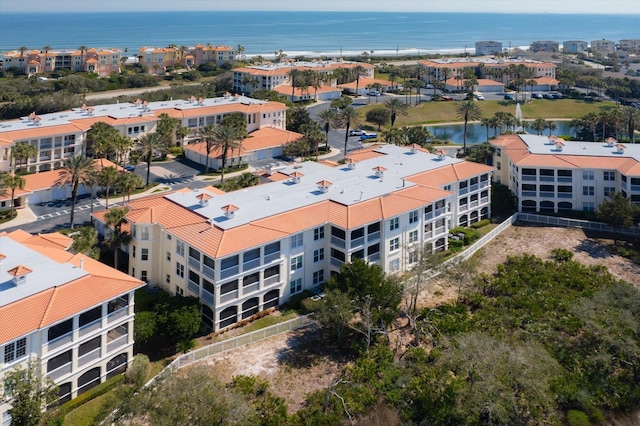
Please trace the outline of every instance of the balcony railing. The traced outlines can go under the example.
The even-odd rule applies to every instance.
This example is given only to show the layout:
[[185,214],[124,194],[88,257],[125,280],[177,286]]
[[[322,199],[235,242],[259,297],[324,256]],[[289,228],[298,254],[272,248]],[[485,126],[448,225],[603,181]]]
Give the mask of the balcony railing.
[[128,334],[125,334],[107,343],[107,353],[109,353],[119,348],[127,343],[128,343]]
[[341,248],[345,248],[346,247],[346,243],[345,240],[339,238],[334,236],[332,236],[331,239],[331,243]]
[[268,254],[265,254],[264,256],[264,260],[265,264],[271,263],[271,262],[280,258],[280,251]]
[[469,207],[468,204],[464,204],[459,207],[459,211],[462,212],[467,211]]
[[269,277],[265,277],[263,281],[265,287],[268,286],[275,284],[280,282],[280,274],[276,274]]
[[632,185],[634,184],[630,185],[630,191],[634,192],[639,191],[640,191],[640,185]]
[[202,273],[209,278],[214,279],[215,279],[215,273],[214,269],[206,265],[203,265],[202,269]]
[[433,231],[427,231],[424,233],[424,237],[427,238],[431,238],[433,235]]
[[220,273],[221,279],[224,279],[232,276],[238,274],[239,270],[239,266],[234,266],[221,270]]
[[484,197],[480,199],[480,203],[483,204],[488,203],[489,201],[489,197]]
[[378,262],[380,258],[380,253],[376,253],[369,255],[367,258],[369,262]]
[[188,290],[197,295],[199,295],[199,285],[196,283],[190,280],[189,279],[187,287],[188,289]]
[[368,234],[367,238],[367,242],[370,243],[380,240],[380,231],[378,231]]
[[81,367],[87,364],[100,358],[101,348],[99,347],[85,354],[78,357],[78,367]]
[[243,295],[246,295],[259,290],[259,282],[256,282],[246,286],[243,286]]
[[339,268],[344,264],[342,263],[345,263],[340,260],[332,257],[330,262],[332,266],[334,266]]
[[220,302],[223,303],[233,300],[238,298],[238,290],[233,290],[233,291],[220,295]]
[[73,341],[73,333],[71,332],[59,337],[58,337],[51,341],[47,342],[47,351],[51,351],[61,347]]
[[479,201],[477,200],[475,200],[470,202],[470,208],[474,208],[478,206],[479,205]]
[[489,181],[487,180],[485,181],[481,181],[480,184],[480,188],[484,188],[489,186]]
[[63,365],[50,372],[46,374],[54,381],[66,375],[71,373],[72,369],[72,363],[70,362],[68,363]]
[[558,193],[557,196],[559,198],[573,198],[573,197],[572,193]]
[[364,245],[364,236],[352,240],[350,244],[350,246],[352,249]]
[[558,182],[560,183],[567,182],[571,183],[572,181],[572,177],[560,177],[560,175],[557,179]]
[[243,271],[246,271],[260,266],[260,258],[258,258],[256,259],[250,260],[243,263]]
[[189,257],[188,261],[188,265],[192,268],[193,268],[199,271],[200,269],[200,262],[198,259],[191,257]]
[[525,197],[535,197],[537,196],[537,192],[535,191],[522,191],[522,196]]
[[200,297],[203,301],[211,306],[214,306],[214,295],[208,291],[204,289],[203,289],[201,293]]
[[545,198],[551,198],[555,197],[555,193],[553,192],[540,192],[539,196]]
[[469,188],[467,187],[463,188],[462,187],[459,191],[459,195],[463,195],[468,193],[469,192]]
[[128,314],[128,306],[126,306],[122,308],[109,314],[107,318],[107,323],[111,323],[127,316]]
[[434,218],[434,212],[432,211],[424,214],[424,220],[426,221],[430,220]]
[[435,210],[435,217],[438,217],[442,215],[447,213],[447,209],[446,207],[442,207]]
[[479,185],[478,184],[474,184],[470,186],[470,192],[473,192],[478,190],[479,189]]
[[437,235],[441,234],[445,232],[445,226],[441,226],[443,227],[439,227],[435,229],[435,235]]
[[79,328],[79,336],[81,337],[91,333],[101,328],[101,317],[93,322],[85,325]]
[[522,176],[522,181],[535,181],[537,180],[537,176],[525,175]]
[[545,182],[554,182],[555,180],[556,179],[552,176],[540,176],[539,180]]

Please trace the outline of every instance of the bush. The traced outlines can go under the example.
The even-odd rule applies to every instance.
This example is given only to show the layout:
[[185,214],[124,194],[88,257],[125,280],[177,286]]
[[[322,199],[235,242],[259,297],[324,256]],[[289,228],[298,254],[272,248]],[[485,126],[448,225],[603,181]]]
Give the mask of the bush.
[[92,400],[110,391],[123,383],[125,378],[124,375],[118,375],[98,385],[68,402],[63,404],[61,408],[62,412],[67,413],[73,410],[87,402]]
[[573,410],[569,410],[567,414],[567,424],[571,426],[589,426],[591,423],[587,415],[581,411]]
[[481,228],[490,224],[490,220],[488,219],[483,219],[471,225],[471,228],[476,229],[477,229]]
[[298,294],[292,295],[287,301],[286,306],[290,308],[298,311],[306,308],[304,304],[303,305],[303,300],[311,297],[315,294],[309,290],[305,290]]
[[150,366],[150,361],[147,355],[141,354],[135,355],[131,364],[127,370],[125,374],[127,383],[132,384],[138,389],[144,385],[149,372]]
[[174,147],[169,148],[168,153],[177,157],[179,156],[183,156],[184,154],[184,150],[182,147],[176,146],[172,146]]
[[464,245],[464,241],[462,240],[449,239],[449,249],[454,252],[460,251],[463,247]]
[[448,232],[451,234],[462,233],[465,235],[464,240],[464,245],[469,245],[476,241],[480,236],[479,232],[474,230],[461,227],[457,227],[457,228],[452,229]]
[[557,248],[552,250],[552,257],[558,262],[567,262],[573,259],[573,253],[570,251],[565,249],[559,248]]

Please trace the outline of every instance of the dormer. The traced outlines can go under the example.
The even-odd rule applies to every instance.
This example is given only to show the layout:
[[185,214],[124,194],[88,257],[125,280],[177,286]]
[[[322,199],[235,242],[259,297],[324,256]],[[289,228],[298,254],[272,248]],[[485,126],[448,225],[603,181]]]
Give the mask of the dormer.
[[384,173],[387,169],[385,167],[381,166],[377,166],[372,169],[374,172],[376,177],[382,178],[384,177]]
[[623,154],[626,147],[626,146],[620,143],[619,143],[615,145],[616,151],[619,154]]
[[13,278],[12,279],[14,284],[18,285],[26,283],[28,274],[34,271],[23,265],[19,265],[7,271]]
[[351,158],[347,158],[345,161],[346,164],[349,169],[355,169],[358,161]]
[[202,106],[203,104],[204,106],[204,97],[203,99],[202,97],[198,99],[198,105]]
[[196,199],[198,199],[201,206],[204,206],[208,205],[208,200],[214,197],[211,196],[211,195],[203,193],[196,196]]
[[88,107],[86,110],[88,115],[91,116],[93,116],[95,109],[92,107]]
[[616,144],[618,142],[616,138],[612,137],[607,137],[605,140],[607,148],[608,147],[614,147]]
[[317,181],[318,188],[321,192],[325,193],[328,192],[328,191],[332,184],[333,183],[327,180],[322,180],[318,182]]
[[220,209],[224,212],[226,219],[230,219],[234,217],[236,211],[240,208],[232,204],[229,204],[224,206]]
[[295,183],[299,183],[302,176],[303,178],[304,174],[298,171],[295,171],[289,175],[291,179],[291,182]]

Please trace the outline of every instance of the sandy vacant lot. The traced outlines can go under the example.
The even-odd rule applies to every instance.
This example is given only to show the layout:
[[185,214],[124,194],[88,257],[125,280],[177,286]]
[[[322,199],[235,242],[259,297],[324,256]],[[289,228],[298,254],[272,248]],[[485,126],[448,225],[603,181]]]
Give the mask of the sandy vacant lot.
[[[312,328],[281,335],[210,358],[206,362],[219,372],[223,380],[230,380],[233,375],[257,375],[269,381],[272,392],[285,399],[291,413],[301,407],[307,393],[326,388],[331,381],[337,377],[342,367],[350,361],[331,354],[316,332]],[[586,236],[583,230],[525,225],[512,227],[501,234],[474,257],[477,272],[493,273],[497,265],[505,261],[507,256],[528,253],[547,259],[552,249],[565,248],[575,253],[575,259],[585,264],[605,265],[614,276],[640,287],[640,266],[618,256],[612,255],[608,249],[614,242]],[[431,306],[456,297],[457,289],[443,277],[430,284],[420,297],[421,305]]]

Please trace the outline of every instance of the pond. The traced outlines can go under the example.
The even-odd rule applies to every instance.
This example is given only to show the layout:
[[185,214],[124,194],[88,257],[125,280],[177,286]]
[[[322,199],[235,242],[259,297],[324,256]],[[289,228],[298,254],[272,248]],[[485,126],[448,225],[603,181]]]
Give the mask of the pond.
[[[464,128],[464,124],[454,124],[450,125],[427,126],[428,130],[438,139],[443,139],[451,141],[457,144],[463,144]],[[487,138],[487,134],[486,127],[478,123],[469,123],[467,126],[467,144],[472,145],[485,142]],[[570,121],[555,121],[557,128],[551,133],[554,135],[575,135],[575,130],[570,127]],[[525,132],[532,134],[537,134],[534,130],[525,127]],[[493,138],[494,134],[493,129],[489,129],[489,136]],[[550,130],[545,130],[542,135],[548,135]]]

